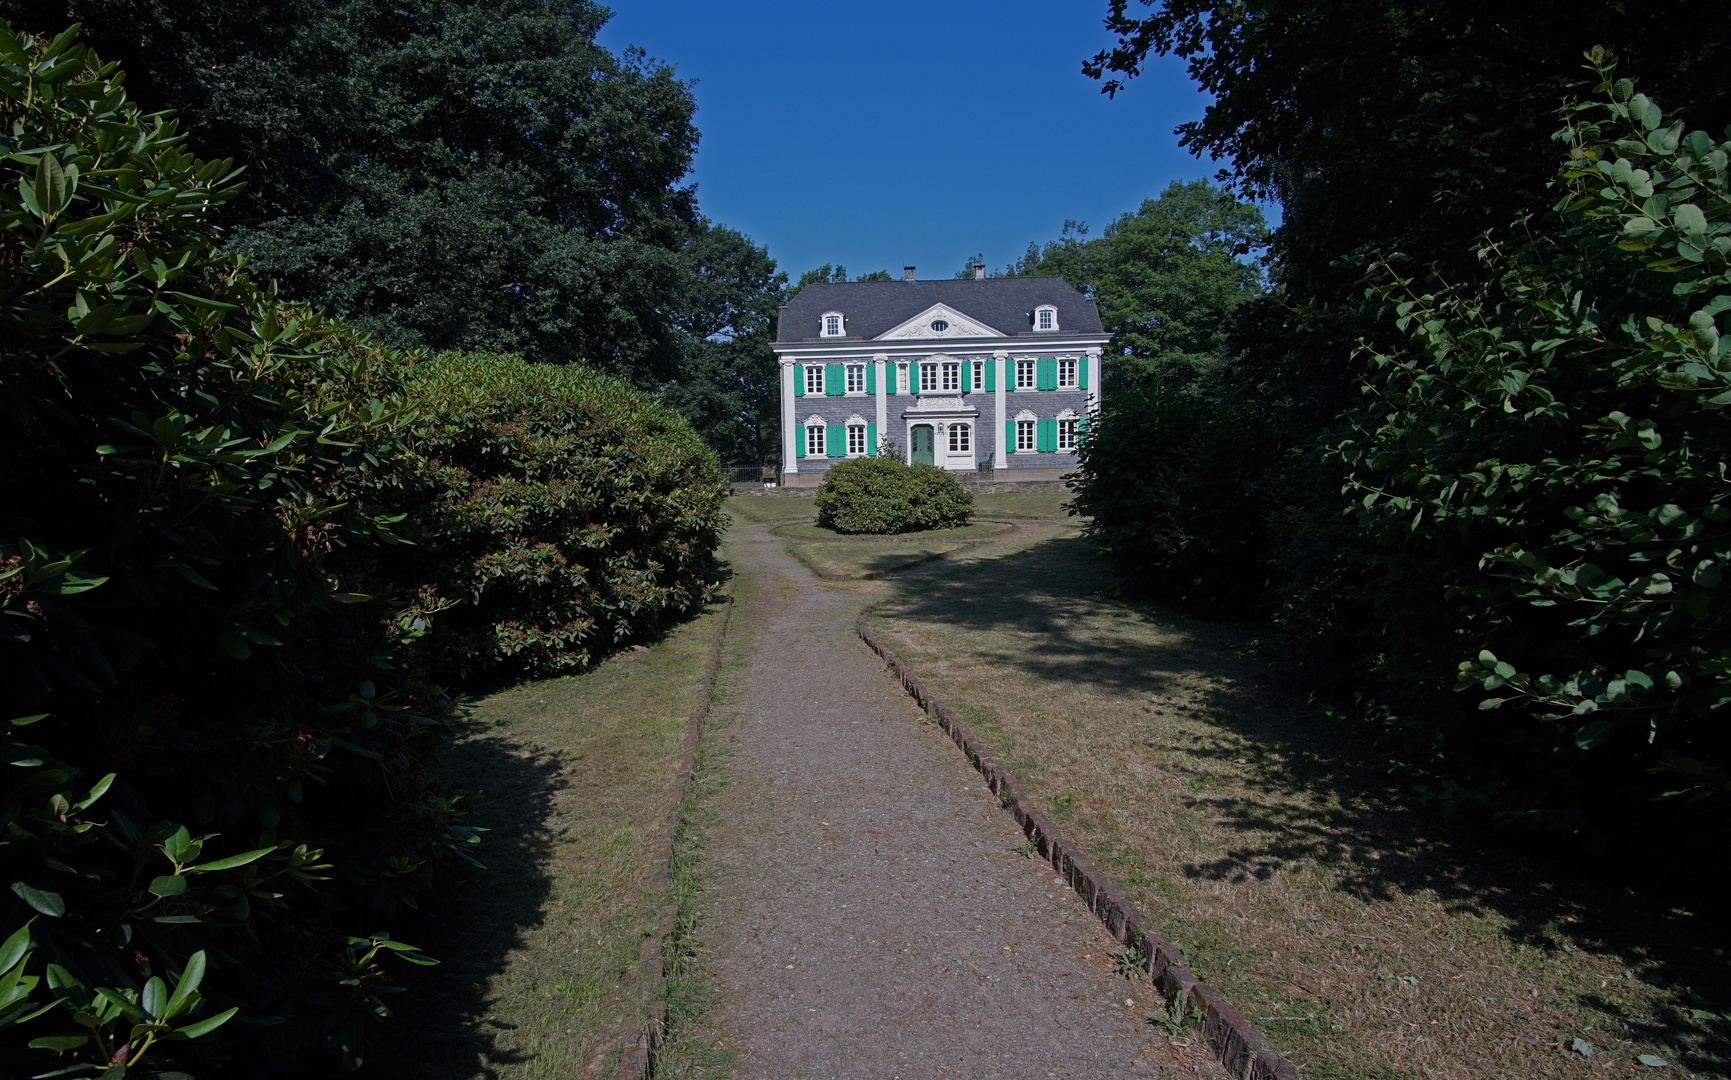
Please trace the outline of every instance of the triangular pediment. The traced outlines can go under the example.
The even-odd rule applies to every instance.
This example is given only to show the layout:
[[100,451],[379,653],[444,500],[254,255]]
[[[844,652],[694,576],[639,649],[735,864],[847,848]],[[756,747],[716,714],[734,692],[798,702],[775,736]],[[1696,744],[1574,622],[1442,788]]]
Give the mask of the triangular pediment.
[[[962,338],[991,337],[1005,337],[1002,332],[943,303],[933,305],[921,313],[878,336],[875,340],[912,339],[948,340]],[[943,329],[934,329],[934,324],[941,324]]]

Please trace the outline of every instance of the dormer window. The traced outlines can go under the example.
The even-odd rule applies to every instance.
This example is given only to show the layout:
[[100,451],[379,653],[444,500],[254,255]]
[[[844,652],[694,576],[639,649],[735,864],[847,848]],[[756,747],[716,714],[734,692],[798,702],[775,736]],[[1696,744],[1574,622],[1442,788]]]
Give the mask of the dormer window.
[[1055,306],[1049,305],[1043,305],[1035,309],[1034,316],[1034,330],[1039,331],[1054,331],[1059,330],[1057,310]]
[[839,312],[827,312],[822,316],[821,325],[821,337],[841,337],[844,333],[844,316]]

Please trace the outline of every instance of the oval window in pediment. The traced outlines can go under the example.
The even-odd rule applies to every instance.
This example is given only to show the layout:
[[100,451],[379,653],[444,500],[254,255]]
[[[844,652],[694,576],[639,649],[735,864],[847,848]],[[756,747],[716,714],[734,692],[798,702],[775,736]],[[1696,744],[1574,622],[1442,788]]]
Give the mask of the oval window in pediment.
[[931,322],[930,327],[933,332],[942,333],[949,329],[949,324],[946,320],[938,319]]

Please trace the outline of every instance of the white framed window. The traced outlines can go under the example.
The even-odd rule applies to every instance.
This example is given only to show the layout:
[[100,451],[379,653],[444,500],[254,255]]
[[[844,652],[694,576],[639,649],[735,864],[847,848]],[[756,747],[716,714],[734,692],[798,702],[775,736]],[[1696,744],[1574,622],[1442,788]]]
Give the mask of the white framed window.
[[846,392],[850,394],[865,393],[865,364],[848,364],[846,368]]
[[1057,384],[1059,388],[1074,388],[1078,386],[1078,360],[1074,358],[1060,358],[1057,362]]
[[1057,310],[1053,305],[1041,305],[1034,310],[1034,327],[1036,331],[1054,331],[1059,330]]
[[847,455],[851,457],[864,455],[867,451],[867,427],[863,424],[849,424],[846,429],[847,447]]
[[1016,442],[1015,451],[1033,451],[1036,446],[1036,420],[1030,419],[1023,420],[1019,419],[1015,422]]
[[956,423],[948,426],[948,444],[949,452],[953,454],[963,454],[971,452],[971,425],[964,423]]
[[806,457],[825,457],[825,426],[820,424],[811,424],[806,427]]
[[961,389],[960,378],[961,364],[953,362],[941,364],[942,382],[942,389],[948,391]]
[[938,389],[939,365],[932,363],[921,363],[920,368],[920,392],[936,391]]
[[824,369],[822,365],[809,365],[804,367],[805,394],[820,396],[825,393],[824,380]]
[[1060,418],[1057,422],[1057,449],[1061,451],[1076,450],[1077,444],[1078,420],[1073,418]]
[[1031,389],[1037,386],[1036,368],[1036,361],[1032,359],[1017,359],[1015,363],[1015,388],[1020,389]]
[[821,337],[840,337],[844,335],[845,319],[841,312],[831,311],[824,314],[821,319]]
[[899,362],[896,366],[896,385],[895,392],[902,394],[909,394],[909,374],[907,362]]
[[974,361],[970,363],[971,375],[971,390],[983,390],[985,386],[985,361]]

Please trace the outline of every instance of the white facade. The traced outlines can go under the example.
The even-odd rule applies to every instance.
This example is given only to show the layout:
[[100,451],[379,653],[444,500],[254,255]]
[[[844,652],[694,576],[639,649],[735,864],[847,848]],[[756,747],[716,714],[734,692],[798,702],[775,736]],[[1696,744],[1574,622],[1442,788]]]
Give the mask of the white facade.
[[[872,453],[891,444],[904,460],[924,460],[953,471],[991,470],[1000,480],[1057,478],[1075,465],[1075,433],[1100,406],[1101,356],[1111,337],[1100,331],[1066,332],[1056,303],[1041,304],[1026,314],[1027,327],[1007,331],[969,313],[966,288],[951,288],[960,298],[930,305],[869,338],[827,335],[839,314],[843,327],[865,320],[848,312],[846,286],[834,285],[824,294],[826,306],[812,327],[784,325],[774,346],[780,365],[783,483],[816,484],[831,463],[859,454],[861,425]],[[988,288],[992,281],[954,282]],[[882,284],[877,298],[897,285]],[[1042,320],[1053,329],[1034,329]],[[784,322],[796,313],[783,309]],[[1070,297],[1081,298],[1059,282]]]

